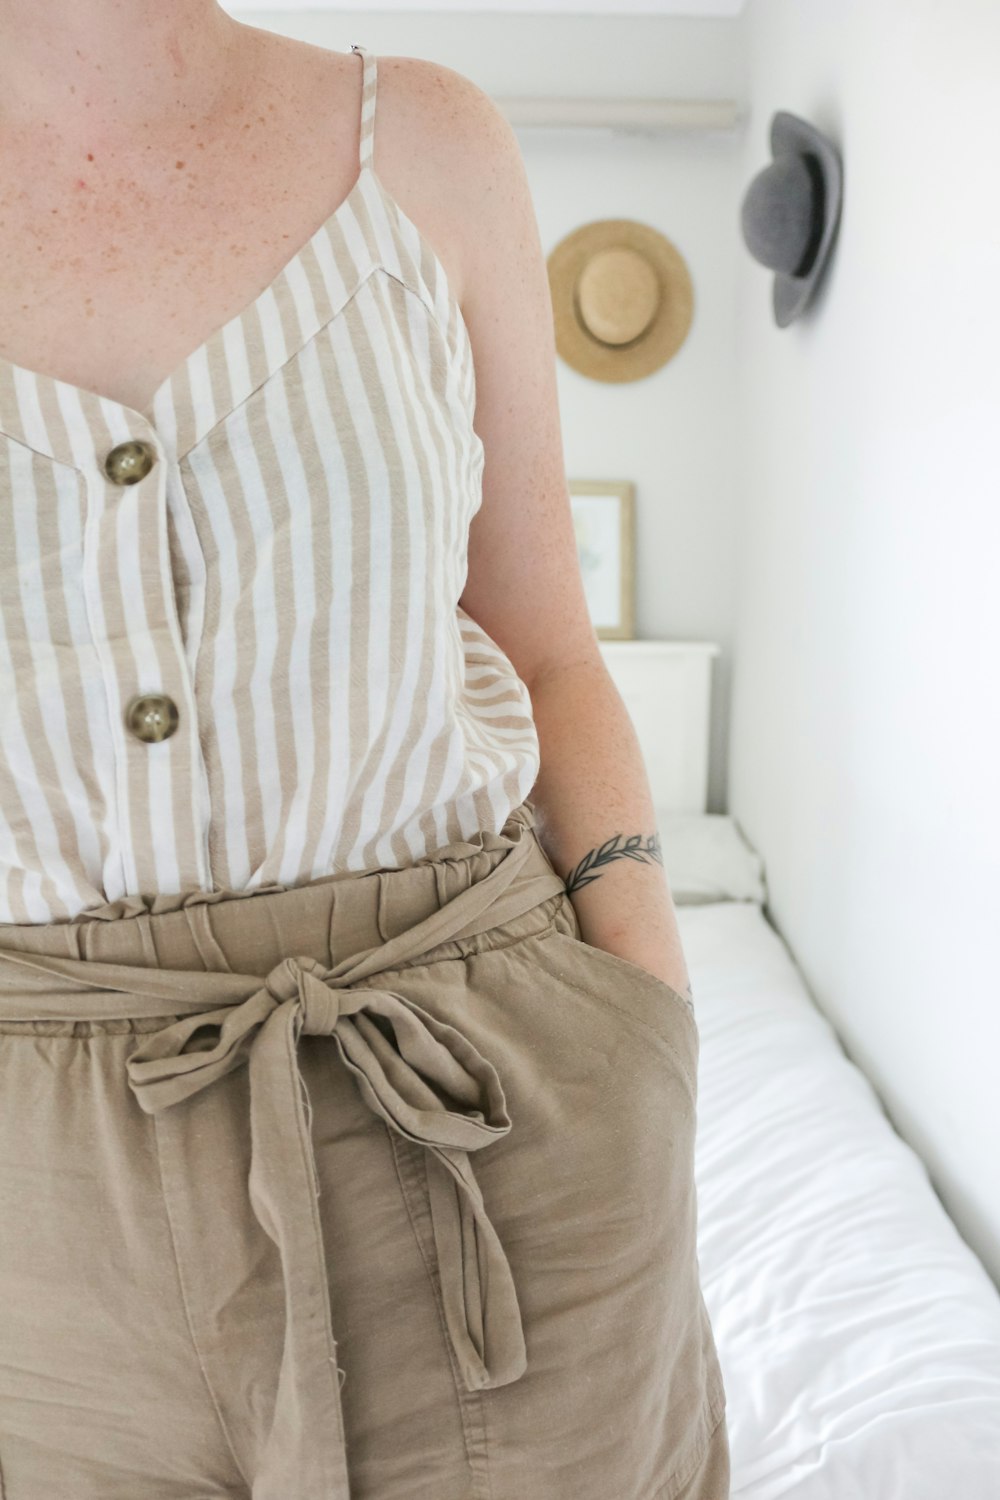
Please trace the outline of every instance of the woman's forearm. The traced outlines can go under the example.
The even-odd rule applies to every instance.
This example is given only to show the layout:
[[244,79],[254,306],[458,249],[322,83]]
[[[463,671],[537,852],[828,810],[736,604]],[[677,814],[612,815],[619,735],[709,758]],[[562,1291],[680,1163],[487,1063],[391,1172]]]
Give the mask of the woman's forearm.
[[690,983],[665,870],[644,761],[632,721],[605,666],[596,663],[557,670],[532,683],[531,696],[541,752],[541,770],[530,794],[539,840],[558,874],[566,881],[584,940],[641,965],[690,999]]

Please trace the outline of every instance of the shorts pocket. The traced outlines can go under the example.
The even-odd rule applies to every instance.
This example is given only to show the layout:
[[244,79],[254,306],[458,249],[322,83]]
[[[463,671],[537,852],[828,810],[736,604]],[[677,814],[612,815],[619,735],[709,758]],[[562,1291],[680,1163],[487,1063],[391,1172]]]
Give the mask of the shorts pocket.
[[630,1032],[639,1045],[657,1043],[668,1050],[695,1095],[700,1041],[693,1009],[683,995],[650,971],[607,950],[588,943],[580,937],[557,926],[539,940],[557,960],[560,978],[598,1004],[617,1025],[626,1020]]
[[624,980],[635,983],[648,983],[657,987],[667,1003],[673,1007],[679,1007],[683,1014],[694,1024],[694,1009],[689,999],[661,978],[636,963],[606,949],[587,943],[581,937],[579,941],[593,954],[613,967],[618,966]]
[[484,1391],[493,1495],[544,1494],[547,1500],[678,1497],[699,1448],[704,1448],[711,1372],[699,1296],[694,1179],[696,1028],[680,998],[651,973],[588,945],[565,926],[561,913],[557,925],[528,942],[467,960],[466,988],[449,1010],[462,1015],[465,1032],[498,1070],[512,1123],[511,1132],[477,1155],[475,1170],[490,1218],[510,1263],[522,1316],[528,1364],[521,1379]]

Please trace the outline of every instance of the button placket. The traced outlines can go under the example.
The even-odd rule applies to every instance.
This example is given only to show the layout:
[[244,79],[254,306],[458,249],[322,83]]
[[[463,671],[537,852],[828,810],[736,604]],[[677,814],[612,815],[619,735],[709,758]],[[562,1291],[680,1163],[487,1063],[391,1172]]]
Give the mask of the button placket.
[[[128,732],[143,743],[157,743],[172,736],[178,727],[180,716],[176,702],[165,692],[145,692],[132,695],[126,705],[123,717]],[[117,444],[105,455],[103,470],[109,482],[117,487],[131,486],[142,481],[150,475],[158,459],[157,451],[152,443],[140,438],[132,438]]]
[[125,890],[153,890],[168,881],[173,889],[181,882],[204,887],[209,879],[200,795],[195,804],[177,798],[197,769],[190,761],[200,758],[193,695],[171,578],[171,560],[165,555],[168,464],[164,447],[148,423],[134,417],[112,446],[96,453],[93,480],[104,491],[97,503],[101,555],[122,579],[122,587],[112,587],[101,615],[106,631],[101,652],[109,670],[109,698],[117,723],[113,732],[124,835],[122,853]]

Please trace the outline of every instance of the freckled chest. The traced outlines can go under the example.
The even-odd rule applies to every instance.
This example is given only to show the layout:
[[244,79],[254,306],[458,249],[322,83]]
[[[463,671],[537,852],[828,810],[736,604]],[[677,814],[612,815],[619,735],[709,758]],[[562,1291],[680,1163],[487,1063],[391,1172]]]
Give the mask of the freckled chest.
[[153,146],[105,161],[98,149],[62,148],[45,154],[5,149],[5,174],[0,189],[0,352],[11,361],[107,394],[141,409],[163,380],[205,336],[247,305],[349,190],[356,174],[351,132],[330,119],[330,84],[327,78],[326,116],[317,111],[318,128],[273,117],[265,106],[224,142],[204,141],[194,128],[178,149]]

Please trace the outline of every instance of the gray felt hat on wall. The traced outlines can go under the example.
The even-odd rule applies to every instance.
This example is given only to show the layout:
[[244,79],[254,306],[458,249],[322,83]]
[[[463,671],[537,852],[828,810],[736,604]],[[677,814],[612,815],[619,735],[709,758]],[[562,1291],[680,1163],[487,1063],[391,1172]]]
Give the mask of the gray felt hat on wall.
[[808,122],[787,112],[777,112],[771,121],[770,144],[774,161],[752,179],[741,206],[741,224],[744,241],[756,260],[774,271],[773,308],[777,326],[786,327],[805,310],[817,288],[829,257],[840,216],[842,196],[842,165],[834,145]]

